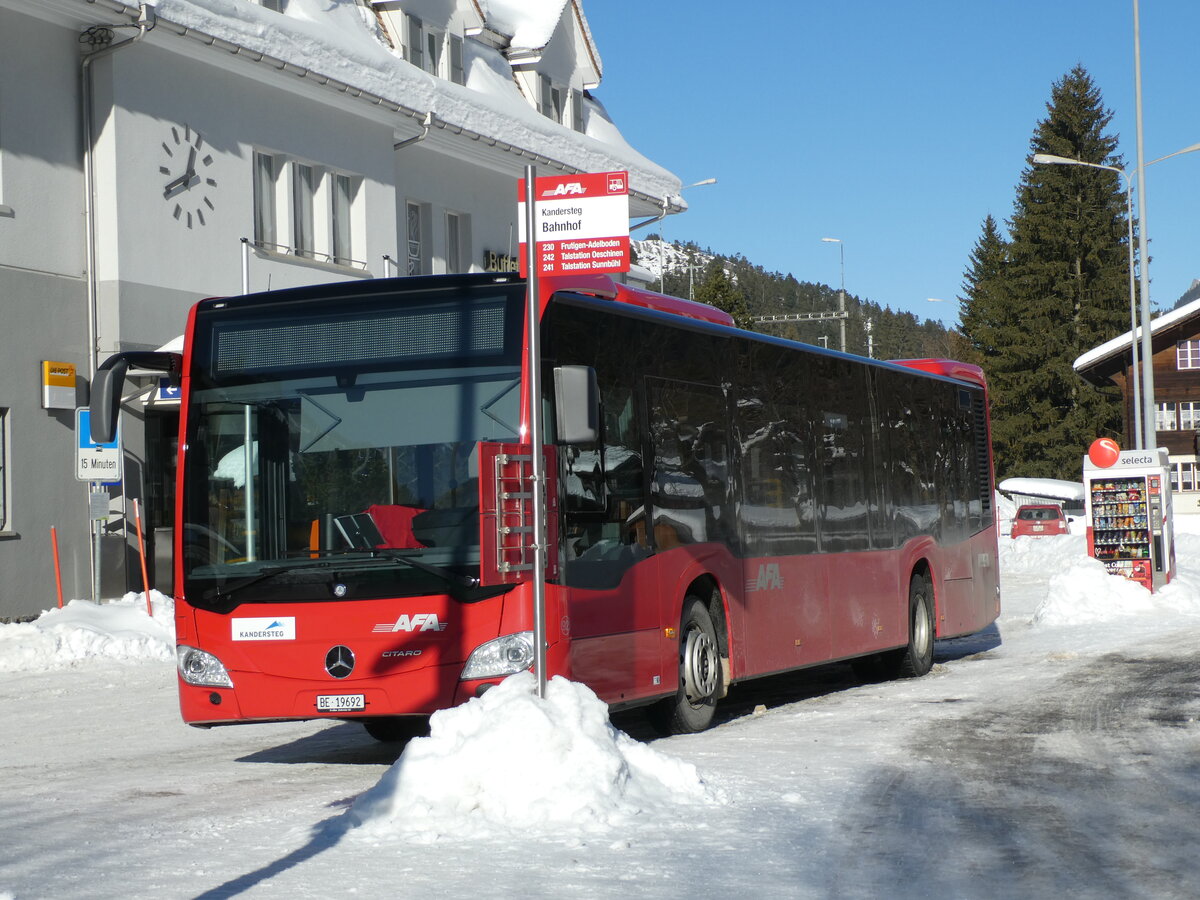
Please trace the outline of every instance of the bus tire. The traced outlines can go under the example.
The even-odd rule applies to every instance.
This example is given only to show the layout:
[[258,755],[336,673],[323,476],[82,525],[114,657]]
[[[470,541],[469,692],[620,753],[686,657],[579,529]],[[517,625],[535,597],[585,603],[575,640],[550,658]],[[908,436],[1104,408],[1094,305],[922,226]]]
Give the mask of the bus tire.
[[376,740],[385,743],[405,742],[415,737],[427,736],[429,732],[429,718],[420,716],[407,716],[405,717],[395,717],[364,719],[362,723],[367,733]]
[[922,574],[915,574],[910,581],[909,598],[909,635],[907,648],[897,652],[896,673],[897,677],[921,677],[932,669],[935,629],[933,594],[929,582]]
[[929,582],[924,575],[915,574],[910,581],[909,596],[908,641],[907,646],[894,650],[874,654],[852,660],[851,665],[856,677],[862,682],[871,683],[903,677],[919,677],[928,673],[932,667],[934,638],[935,633],[933,597]]
[[664,734],[678,734],[699,732],[707,729],[713,720],[718,699],[724,692],[724,676],[716,630],[711,614],[702,599],[690,594],[685,600],[681,617],[679,640],[679,676],[676,694],[650,707],[651,723]]

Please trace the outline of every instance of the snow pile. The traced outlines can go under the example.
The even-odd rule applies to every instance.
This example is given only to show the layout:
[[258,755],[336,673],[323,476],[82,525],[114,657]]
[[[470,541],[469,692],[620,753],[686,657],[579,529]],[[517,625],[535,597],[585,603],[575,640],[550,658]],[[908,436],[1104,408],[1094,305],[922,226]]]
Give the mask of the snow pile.
[[1088,556],[1086,538],[1081,535],[1007,538],[1000,537],[1001,580],[1018,577],[1043,578],[1051,572],[1043,598],[1032,614],[1031,624],[1049,626],[1077,625],[1108,622],[1134,616],[1159,614],[1166,610],[1200,617],[1200,572],[1192,568],[1191,561],[1200,557],[1200,535],[1185,532],[1176,536],[1176,556],[1180,565],[1172,582],[1153,594],[1134,582],[1109,574],[1102,563]]
[[1086,556],[1067,561],[1068,567],[1056,572],[1049,579],[1046,598],[1037,607],[1031,620],[1033,624],[1056,625],[1075,625],[1106,621],[1149,612],[1154,608],[1153,595],[1139,584],[1109,574],[1103,563]]
[[1024,575],[1042,575],[1047,572],[1058,571],[1069,566],[1078,559],[1089,560],[1085,535],[1079,534],[1066,535],[1026,536],[1014,538],[1002,535],[998,538],[1002,576],[1019,574]]
[[401,757],[375,787],[363,794],[347,814],[350,822],[368,837],[399,836],[429,842],[440,836],[480,837],[502,831],[553,831],[569,824],[575,831],[604,830],[646,811],[671,805],[720,802],[691,765],[665,756],[625,735],[610,725],[607,706],[587,687],[556,676],[548,682],[545,700],[536,698],[536,682],[532,673],[517,674],[465,705],[436,713],[431,720],[431,736],[410,741]]
[[72,600],[61,609],[49,609],[33,622],[0,625],[0,672],[49,670],[74,665],[84,660],[95,658],[129,661],[146,660],[173,661],[175,657],[174,606],[172,599],[156,591],[151,591],[153,619],[147,614],[144,594],[130,592],[120,600],[98,605],[86,600]]

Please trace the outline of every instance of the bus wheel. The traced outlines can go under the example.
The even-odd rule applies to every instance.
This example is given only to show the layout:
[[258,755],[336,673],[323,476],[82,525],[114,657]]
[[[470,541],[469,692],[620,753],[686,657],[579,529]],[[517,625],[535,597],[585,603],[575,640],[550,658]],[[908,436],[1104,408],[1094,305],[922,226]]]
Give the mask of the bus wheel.
[[367,719],[361,721],[367,733],[375,740],[386,743],[403,742],[415,737],[427,736],[429,732],[429,718],[420,716],[398,717]]
[[897,651],[896,674],[900,677],[918,677],[926,674],[932,669],[935,627],[933,598],[929,581],[922,575],[914,575],[910,583],[909,598],[909,635],[908,646],[901,651]]
[[653,725],[664,734],[678,734],[702,731],[710,725],[714,716],[717,700],[723,693],[723,674],[716,632],[711,615],[703,601],[695,596],[687,596],[681,618],[679,683],[676,695],[656,704],[648,710]]
[[906,647],[862,657],[851,661],[852,670],[860,681],[871,683],[902,677],[919,677],[929,672],[932,666],[935,627],[933,598],[928,580],[922,575],[914,575],[910,583],[909,604],[908,643]]

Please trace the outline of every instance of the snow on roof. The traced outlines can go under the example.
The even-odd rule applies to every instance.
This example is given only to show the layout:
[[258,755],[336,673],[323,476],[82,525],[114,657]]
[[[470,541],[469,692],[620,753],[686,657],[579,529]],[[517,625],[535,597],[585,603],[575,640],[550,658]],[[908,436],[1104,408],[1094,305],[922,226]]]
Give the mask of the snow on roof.
[[[678,208],[681,180],[629,146],[599,107],[589,105],[588,128],[583,135],[548,119],[528,104],[511,78],[511,70],[499,52],[472,40],[466,43],[467,86],[463,87],[420,70],[388,48],[371,11],[352,0],[290,0],[282,14],[241,0],[155,0],[160,24],[170,23],[325,76],[415,112],[432,111],[439,123],[479,134],[517,148],[532,151],[585,172],[628,170],[632,189],[652,198],[669,197]],[[551,14],[554,7],[560,15],[566,0],[488,0],[489,15],[496,12],[531,42],[559,19]]]
[[480,0],[489,25],[494,30],[511,38],[511,45],[515,48],[540,48],[546,46],[556,29],[568,0]]
[[998,485],[1000,490],[1007,493],[1027,496],[1046,497],[1057,499],[1083,501],[1085,496],[1084,485],[1080,483],[1055,479],[1014,477],[1002,480]]
[[[1087,368],[1109,357],[1126,352],[1131,343],[1130,330],[1079,356],[1072,365],[1076,372]],[[1159,332],[1200,313],[1200,298],[1151,320],[1151,336]],[[1141,325],[1136,330],[1135,339],[1141,339]]]

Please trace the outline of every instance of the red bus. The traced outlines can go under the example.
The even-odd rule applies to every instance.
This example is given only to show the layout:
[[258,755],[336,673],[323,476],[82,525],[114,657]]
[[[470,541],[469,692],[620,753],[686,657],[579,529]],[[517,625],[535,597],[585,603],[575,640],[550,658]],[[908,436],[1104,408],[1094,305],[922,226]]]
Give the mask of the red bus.
[[[986,386],[978,368],[943,360],[883,363],[739,330],[717,309],[620,285],[602,275],[541,279],[547,519],[546,670],[585,683],[614,708],[644,705],[665,732],[703,730],[730,686],[746,679],[841,660],[874,677],[923,674],[931,668],[934,639],[980,631],[1000,613]],[[183,354],[123,353],[103,364],[93,387],[93,423],[111,428],[126,366],[168,370],[182,385],[174,564],[180,702],[184,720],[196,726],[326,717],[361,720],[376,738],[395,738],[437,709],[462,703],[534,660],[527,498],[528,439],[522,350],[526,284],[516,276],[487,274],[373,280],[205,300],[191,312]]]

